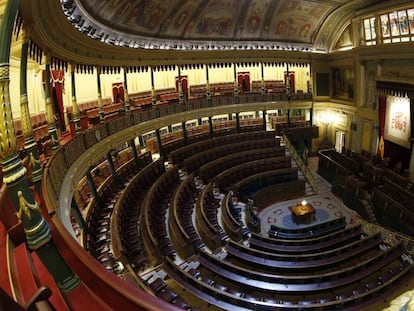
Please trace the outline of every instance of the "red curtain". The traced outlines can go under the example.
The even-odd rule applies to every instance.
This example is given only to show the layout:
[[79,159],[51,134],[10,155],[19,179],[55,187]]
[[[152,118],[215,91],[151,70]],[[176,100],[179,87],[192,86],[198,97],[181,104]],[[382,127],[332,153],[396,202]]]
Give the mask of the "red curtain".
[[124,90],[123,83],[113,83],[112,86],[113,98],[113,102],[115,103],[119,103],[120,101],[124,102]]
[[248,72],[238,72],[238,79],[237,77],[239,90],[242,94],[245,92],[249,92],[250,90],[250,73]]
[[[181,76],[182,90],[185,97],[189,96],[188,95],[188,77],[186,76]],[[175,78],[176,90],[178,93],[178,83],[179,77],[177,76]]]
[[[63,131],[64,131],[66,127],[65,124],[64,111],[63,98],[64,86],[65,72],[61,70],[50,70],[50,96],[54,105],[55,121],[57,126]],[[42,74],[43,87],[45,87],[45,79],[46,75],[44,70]]]
[[380,95],[378,99],[378,103],[379,119],[379,138],[384,136],[385,119],[386,109],[386,95]]

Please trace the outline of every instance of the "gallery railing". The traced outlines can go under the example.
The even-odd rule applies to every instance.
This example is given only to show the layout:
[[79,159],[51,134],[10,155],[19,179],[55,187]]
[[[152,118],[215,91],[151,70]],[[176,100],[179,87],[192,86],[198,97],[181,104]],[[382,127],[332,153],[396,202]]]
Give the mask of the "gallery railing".
[[296,162],[299,168],[302,172],[308,181],[312,188],[315,194],[317,194],[317,185],[314,177],[312,173],[305,162],[304,162],[302,157],[298,154],[295,148],[291,143],[285,134],[283,134],[283,141],[285,142],[286,146],[289,150],[290,151],[292,156]]
[[[123,282],[119,285],[114,274],[108,274],[104,267],[97,262],[88,254],[71,234],[67,231],[65,226],[59,218],[59,198],[63,183],[68,172],[74,172],[71,166],[86,152],[93,151],[99,142],[110,137],[123,137],[120,132],[129,129],[130,139],[143,134],[134,128],[139,125],[141,129],[154,130],[157,124],[162,124],[160,117],[167,117],[167,121],[175,120],[174,113],[183,120],[189,116],[196,117],[210,116],[213,110],[222,107],[219,111],[228,113],[234,111],[249,111],[249,109],[288,109],[292,103],[287,103],[287,98],[285,94],[249,94],[237,96],[215,96],[208,100],[204,98],[190,99],[184,103],[174,103],[163,105],[155,105],[150,108],[132,110],[129,114],[125,114],[97,125],[73,137],[70,141],[63,145],[52,155],[45,168],[42,184],[42,198],[55,230],[54,239],[59,251],[65,254],[65,259],[77,275],[89,286],[96,288],[96,293],[101,293],[103,298],[109,295],[114,298],[113,303],[114,308],[118,306],[139,307],[144,310],[148,310],[156,304],[166,310],[175,310],[176,308],[163,302],[159,302],[154,298]],[[303,103],[296,102],[293,106],[303,108],[310,107],[311,94],[300,94]],[[77,179],[69,176],[72,188],[72,195]],[[83,166],[90,165],[89,161],[95,160],[87,158],[88,163],[82,163]],[[65,197],[63,201],[70,202],[71,198]],[[200,109],[200,113],[188,113]],[[231,105],[241,105],[238,109]],[[67,215],[70,211],[61,212]],[[117,146],[105,146],[112,148]],[[100,284],[98,289],[96,284]],[[229,106],[227,110],[225,106]]]

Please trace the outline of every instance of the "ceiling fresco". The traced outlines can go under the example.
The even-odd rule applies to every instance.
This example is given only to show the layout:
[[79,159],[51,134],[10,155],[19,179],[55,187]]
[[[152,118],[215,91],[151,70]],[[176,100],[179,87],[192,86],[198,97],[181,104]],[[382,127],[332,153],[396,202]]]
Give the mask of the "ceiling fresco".
[[180,38],[194,40],[229,40],[247,40],[251,39],[258,40],[289,41],[307,43],[312,43],[314,35],[326,15],[336,7],[332,4],[323,3],[319,1],[247,0],[183,0],[152,0],[148,1],[130,0],[80,0],[81,4],[94,19],[107,26],[128,33],[136,35],[170,38]]
[[310,47],[314,45],[319,46],[321,39],[325,45],[326,37],[337,36],[330,40],[337,40],[340,34],[359,11],[378,5],[391,5],[394,1],[373,0],[188,0],[60,0],[66,16],[76,28],[91,37],[112,44],[133,47],[144,47],[143,40],[148,40],[153,43],[158,40],[156,47],[168,44],[172,48],[180,46],[180,42],[207,43],[229,44],[234,48],[238,43],[243,49],[249,46],[244,43],[292,43]]

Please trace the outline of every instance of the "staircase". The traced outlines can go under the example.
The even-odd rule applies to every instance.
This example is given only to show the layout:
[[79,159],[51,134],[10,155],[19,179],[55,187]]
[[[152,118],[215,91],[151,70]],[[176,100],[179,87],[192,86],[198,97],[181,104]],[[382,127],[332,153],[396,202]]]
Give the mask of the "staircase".
[[285,146],[286,150],[285,152],[286,156],[291,156],[292,163],[292,167],[298,167],[298,180],[305,180],[305,192],[307,196],[316,194],[320,192],[318,187],[319,181],[317,180],[316,171],[312,172],[309,165],[310,159],[308,159],[308,163],[305,164],[301,156],[298,154],[285,135],[281,139],[281,146]]

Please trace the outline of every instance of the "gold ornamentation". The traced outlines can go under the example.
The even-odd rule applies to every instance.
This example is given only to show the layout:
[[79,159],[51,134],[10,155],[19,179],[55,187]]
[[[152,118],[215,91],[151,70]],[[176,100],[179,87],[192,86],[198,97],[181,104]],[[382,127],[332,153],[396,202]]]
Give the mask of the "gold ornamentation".
[[47,121],[49,125],[54,125],[54,113],[52,104],[52,100],[51,97],[47,97],[45,100],[46,110]]
[[9,80],[9,64],[7,63],[4,63],[0,64],[0,80]]
[[4,159],[10,156],[16,152],[17,146],[11,108],[9,88],[10,83],[9,78],[9,64],[3,63],[0,66],[0,100],[1,98],[0,107],[0,158]]
[[23,26],[23,42],[25,43],[29,42],[33,28],[33,23],[24,23]]
[[34,153],[30,152],[30,163],[29,161],[31,168],[34,168],[41,163],[40,160],[36,159],[33,154]]
[[55,138],[55,133],[57,132],[54,132],[51,136],[51,140],[53,145],[60,143],[59,142],[59,140]]
[[40,207],[38,206],[36,202],[33,204],[30,203],[25,200],[21,191],[18,191],[17,196],[18,194],[19,206],[19,210],[17,214],[18,219],[21,220],[22,220],[23,214],[24,213],[28,219],[30,222],[32,218],[30,210],[31,211],[39,212],[40,211]]
[[21,118],[22,122],[22,132],[23,130],[24,137],[28,137],[32,135],[33,129],[31,123],[29,108],[28,103],[28,99],[27,94],[22,94],[20,97]]

